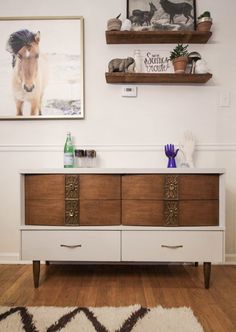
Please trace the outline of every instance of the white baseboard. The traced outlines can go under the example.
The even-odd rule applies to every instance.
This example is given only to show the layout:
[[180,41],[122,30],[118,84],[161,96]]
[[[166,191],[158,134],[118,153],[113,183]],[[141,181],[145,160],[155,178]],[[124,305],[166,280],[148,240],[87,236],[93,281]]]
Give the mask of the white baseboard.
[[0,264],[21,264],[20,257],[19,253],[18,252],[14,253],[9,253],[5,252],[7,253],[0,253]]
[[225,260],[225,264],[228,265],[236,265],[236,254],[226,254]]

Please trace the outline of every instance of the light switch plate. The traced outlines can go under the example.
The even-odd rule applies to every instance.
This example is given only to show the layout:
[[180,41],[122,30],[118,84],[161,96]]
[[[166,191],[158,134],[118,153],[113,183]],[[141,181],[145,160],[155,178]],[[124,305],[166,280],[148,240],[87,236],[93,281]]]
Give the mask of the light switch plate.
[[122,86],[122,97],[137,97],[137,87],[135,86],[124,85],[126,86]]

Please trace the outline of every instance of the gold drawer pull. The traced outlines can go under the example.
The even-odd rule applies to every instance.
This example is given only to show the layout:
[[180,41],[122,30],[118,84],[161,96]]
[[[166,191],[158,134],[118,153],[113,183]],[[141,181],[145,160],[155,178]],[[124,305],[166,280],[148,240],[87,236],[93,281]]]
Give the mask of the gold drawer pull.
[[62,247],[71,248],[73,249],[74,248],[82,247],[82,245],[81,244],[77,245],[68,245],[63,244],[59,245]]
[[169,246],[171,245],[161,245],[161,247],[165,248],[174,249],[183,248],[183,245]]

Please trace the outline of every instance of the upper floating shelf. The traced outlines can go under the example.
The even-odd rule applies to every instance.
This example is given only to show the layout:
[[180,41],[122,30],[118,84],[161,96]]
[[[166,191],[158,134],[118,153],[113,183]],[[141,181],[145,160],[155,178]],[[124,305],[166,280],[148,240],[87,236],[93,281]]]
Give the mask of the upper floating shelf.
[[106,31],[106,40],[107,44],[159,44],[182,43],[197,43],[195,44],[207,43],[213,32],[193,31]]

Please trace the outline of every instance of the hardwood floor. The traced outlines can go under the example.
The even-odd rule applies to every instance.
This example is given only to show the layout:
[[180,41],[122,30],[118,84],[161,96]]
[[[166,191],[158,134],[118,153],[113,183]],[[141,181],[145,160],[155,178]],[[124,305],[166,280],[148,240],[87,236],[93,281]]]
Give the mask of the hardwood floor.
[[32,265],[0,265],[0,305],[14,306],[124,306],[137,303],[149,307],[160,305],[168,307],[190,306],[203,326],[205,332],[236,332],[236,266],[212,266],[211,284],[209,290],[204,289],[203,268],[201,264],[197,267],[190,265],[127,266],[116,266],[64,265],[50,265],[41,265],[40,284],[38,289],[33,288]]

